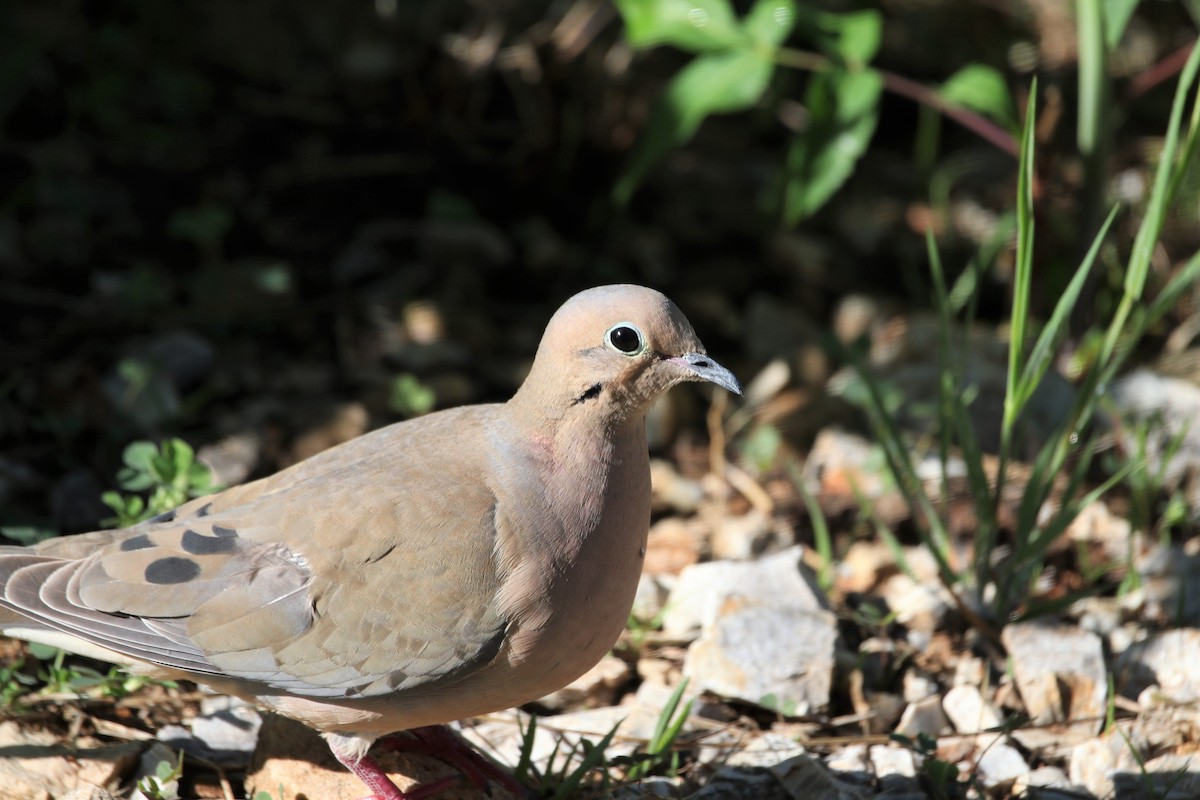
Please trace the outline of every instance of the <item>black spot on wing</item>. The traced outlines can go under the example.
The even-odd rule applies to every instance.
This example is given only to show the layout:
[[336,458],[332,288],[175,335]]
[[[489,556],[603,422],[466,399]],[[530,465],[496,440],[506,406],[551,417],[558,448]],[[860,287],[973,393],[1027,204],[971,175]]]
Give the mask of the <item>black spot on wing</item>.
[[141,534],[128,538],[121,542],[120,547],[120,551],[134,551],[153,547],[154,545],[148,535],[144,534]]
[[227,553],[235,550],[236,544],[233,536],[224,535],[212,536],[205,536],[193,530],[189,529],[183,533],[181,540],[181,547],[186,552],[197,555],[205,555]]
[[172,509],[149,519],[147,522],[151,524],[166,523],[174,521],[176,517],[176,510]]
[[217,525],[212,525],[212,532],[215,536],[223,538],[230,537],[236,537],[237,533],[235,529]]
[[197,577],[201,571],[200,565],[190,559],[172,556],[159,559],[152,562],[145,568],[144,577],[147,582],[159,585],[185,583],[190,581]]
[[195,512],[195,517],[202,517],[207,516],[210,512],[212,508],[212,503],[210,502],[204,505]]

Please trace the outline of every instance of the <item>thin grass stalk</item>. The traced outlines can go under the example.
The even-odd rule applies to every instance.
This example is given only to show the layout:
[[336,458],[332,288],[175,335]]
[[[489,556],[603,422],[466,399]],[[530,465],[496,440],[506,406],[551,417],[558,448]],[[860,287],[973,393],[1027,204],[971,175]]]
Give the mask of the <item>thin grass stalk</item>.
[[[1111,360],[1134,304],[1142,297],[1154,248],[1160,238],[1170,200],[1179,183],[1174,175],[1183,173],[1186,163],[1176,164],[1180,125],[1187,96],[1200,64],[1200,46],[1192,50],[1182,72],[1173,102],[1166,135],[1148,205],[1134,241],[1128,264],[1122,297],[1102,344],[1099,363],[1104,364]],[[1189,135],[1183,155],[1191,155],[1194,151],[1193,135]],[[1198,112],[1194,107],[1191,119],[1195,122]]]

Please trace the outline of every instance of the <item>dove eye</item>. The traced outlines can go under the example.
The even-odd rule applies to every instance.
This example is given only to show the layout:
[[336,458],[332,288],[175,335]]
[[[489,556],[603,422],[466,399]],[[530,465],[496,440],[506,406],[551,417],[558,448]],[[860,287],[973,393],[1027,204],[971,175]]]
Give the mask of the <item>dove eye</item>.
[[639,330],[629,322],[621,322],[611,327],[605,335],[605,341],[612,348],[626,355],[638,354],[644,350],[643,338]]

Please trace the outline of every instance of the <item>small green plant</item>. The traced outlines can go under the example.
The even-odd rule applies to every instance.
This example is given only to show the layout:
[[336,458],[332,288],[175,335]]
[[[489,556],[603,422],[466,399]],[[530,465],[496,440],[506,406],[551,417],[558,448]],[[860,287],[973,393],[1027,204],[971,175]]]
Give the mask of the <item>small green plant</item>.
[[118,666],[112,666],[106,674],[85,665],[67,661],[68,652],[51,646],[38,643],[29,643],[28,647],[31,654],[45,665],[37,677],[43,684],[41,692],[47,694],[71,694],[113,698],[124,697],[150,685],[174,688],[178,685],[173,681],[129,674]]
[[101,497],[102,501],[116,512],[116,516],[105,521],[110,526],[127,527],[174,508],[189,499],[205,495],[215,490],[211,472],[207,466],[196,460],[193,449],[184,441],[174,438],[164,441],[160,448],[147,441],[134,442],[127,446],[123,454],[124,467],[117,473],[118,484],[128,492],[150,492],[148,499],[138,494],[123,495],[115,491],[105,492]]
[[[659,715],[653,733],[645,745],[644,752],[636,753],[628,759],[630,765],[625,776],[628,781],[636,781],[660,771],[670,777],[676,776],[679,769],[681,753],[674,746],[684,725],[689,717],[693,706],[693,700],[688,700],[680,709],[680,703],[689,681],[684,678],[672,693]],[[614,763],[626,761],[624,759],[614,759]]]
[[533,764],[532,755],[537,729],[536,717],[530,716],[528,726],[520,729],[522,744],[518,763],[514,770],[514,777],[520,783],[531,788],[536,796],[564,800],[579,796],[581,787],[590,774],[597,773],[599,782],[598,793],[603,794],[609,790],[611,781],[608,770],[604,768],[608,763],[607,750],[622,722],[617,723],[599,742],[593,743],[590,739],[582,738],[565,751],[559,751],[564,739],[560,737],[546,762],[546,769],[544,773]]
[[404,373],[395,377],[391,382],[389,400],[389,406],[392,411],[406,418],[418,416],[428,413],[433,409],[436,403],[436,396],[433,390],[421,382],[414,374]]
[[[1125,480],[1130,500],[1130,521],[1133,529],[1151,535],[1157,534],[1164,545],[1169,543],[1172,528],[1184,524],[1188,515],[1187,503],[1179,490],[1167,491],[1167,473],[1187,434],[1186,426],[1172,433],[1161,413],[1154,413],[1147,416],[1124,421],[1128,439],[1132,444],[1132,452],[1123,455],[1130,461]],[[1108,466],[1113,473],[1119,468],[1111,462]]]
[[18,699],[33,689],[37,683],[36,679],[22,670],[24,666],[24,659],[19,659],[11,663],[0,665],[0,705],[6,708],[14,708],[18,703]]
[[149,800],[179,800],[178,784],[183,775],[183,753],[179,752],[177,760],[173,763],[166,760],[160,761],[155,767],[155,775],[142,777],[137,783],[137,789]]
[[[672,79],[657,102],[613,192],[616,202],[626,203],[651,167],[671,149],[685,144],[709,115],[745,111],[769,97],[778,66],[810,72],[804,93],[805,123],[790,131],[778,182],[765,203],[791,225],[817,211],[847,179],[865,152],[876,126],[881,95],[884,90],[906,97],[955,120],[1015,156],[1015,107],[1002,74],[982,64],[968,64],[939,87],[929,87],[870,66],[882,40],[883,15],[875,9],[833,14],[797,0],[757,0],[740,19],[729,0],[617,0],[628,41],[635,49],[669,45],[694,56]],[[812,45],[811,51],[785,45],[794,37]]]
[[285,791],[284,787],[281,783],[277,788],[277,795],[273,795],[265,790],[260,790],[255,793],[252,800],[285,800]]
[[798,710],[798,705],[795,699],[791,698],[781,698],[773,693],[769,693],[759,698],[758,703],[762,707],[773,711],[785,717],[790,717],[795,716]]

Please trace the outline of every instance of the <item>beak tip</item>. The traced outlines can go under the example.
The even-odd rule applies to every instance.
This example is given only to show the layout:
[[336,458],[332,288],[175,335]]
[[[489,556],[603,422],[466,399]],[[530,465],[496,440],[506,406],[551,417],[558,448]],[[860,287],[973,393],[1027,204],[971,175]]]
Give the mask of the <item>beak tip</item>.
[[706,381],[716,385],[739,396],[743,395],[740,383],[731,372],[703,353],[692,353],[671,360],[688,369],[695,377],[694,379]]

